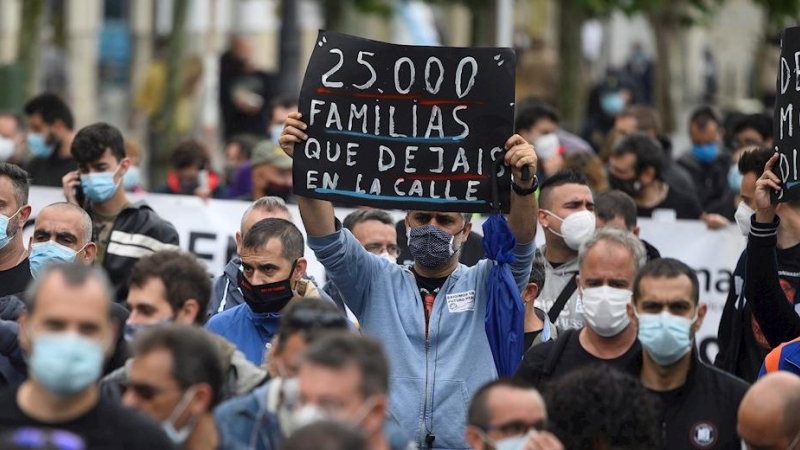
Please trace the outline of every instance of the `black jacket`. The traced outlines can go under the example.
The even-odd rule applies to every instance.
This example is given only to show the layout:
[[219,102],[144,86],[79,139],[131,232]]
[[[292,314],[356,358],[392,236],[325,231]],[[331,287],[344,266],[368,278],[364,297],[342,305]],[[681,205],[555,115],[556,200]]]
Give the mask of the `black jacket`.
[[[795,279],[795,285],[782,287],[776,255],[777,231],[780,221],[777,215],[771,224],[757,223],[754,214],[751,218],[751,231],[748,237],[746,268],[746,278],[749,282],[744,285],[745,295],[764,336],[770,345],[774,347],[800,336],[800,318],[795,310],[796,297],[794,292],[797,288],[798,270],[783,274],[785,278]],[[787,298],[787,291],[791,294],[792,298]]]
[[[177,250],[179,242],[178,233],[172,224],[159,217],[143,200],[124,208],[116,218],[107,244],[102,266],[107,272],[116,291],[116,301],[123,302],[127,299],[127,280],[133,266],[140,258],[161,250]],[[93,239],[97,243],[95,235]]]
[[691,366],[685,384],[680,388],[667,392],[652,392],[659,400],[662,435],[662,449],[707,449],[740,450],[741,446],[736,429],[738,407],[749,386],[746,382],[700,361],[693,349]]
[[678,159],[678,164],[688,172],[692,179],[696,193],[704,212],[709,213],[717,213],[733,221],[735,210],[734,200],[735,194],[731,189],[727,178],[731,165],[731,159],[726,149],[720,148],[720,154],[711,164],[702,164],[695,159],[689,150]]

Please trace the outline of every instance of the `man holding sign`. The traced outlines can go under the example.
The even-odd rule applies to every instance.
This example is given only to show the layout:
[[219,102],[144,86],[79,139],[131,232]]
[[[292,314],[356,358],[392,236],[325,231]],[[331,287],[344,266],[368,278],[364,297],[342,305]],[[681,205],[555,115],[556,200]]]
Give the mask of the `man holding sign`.
[[[469,448],[462,437],[469,398],[481,385],[498,376],[485,332],[486,282],[492,263],[484,259],[471,269],[458,263],[459,252],[472,226],[462,213],[410,210],[405,218],[409,232],[409,247],[414,257],[413,267],[407,269],[367,252],[351,234],[343,229],[335,217],[332,204],[327,201],[298,196],[299,208],[308,237],[308,244],[325,268],[328,276],[342,292],[346,304],[353,310],[366,333],[379,339],[388,349],[392,367],[391,410],[407,433],[412,433],[421,448]],[[519,195],[536,187],[534,180],[522,181],[522,168],[527,165],[531,173],[536,173],[536,156],[532,146],[517,134],[506,140],[504,163],[511,168],[517,188],[511,198],[509,223],[518,240],[511,269],[520,291],[525,287],[530,272],[534,251],[536,201],[532,193]],[[304,125],[298,112],[289,117],[280,140],[281,147],[292,156],[294,144],[305,140]]]

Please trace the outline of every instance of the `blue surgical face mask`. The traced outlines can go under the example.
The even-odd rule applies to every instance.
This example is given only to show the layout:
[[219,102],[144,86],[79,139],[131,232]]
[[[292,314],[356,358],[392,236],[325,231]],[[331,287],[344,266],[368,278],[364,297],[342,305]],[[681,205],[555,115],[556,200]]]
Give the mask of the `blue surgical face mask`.
[[18,231],[18,227],[15,231],[13,235],[9,236],[8,233],[8,225],[13,217],[14,217],[21,211],[20,207],[15,213],[7,217],[1,214],[0,215],[0,249],[4,248],[15,236]]
[[270,138],[272,142],[277,144],[280,136],[282,133],[283,129],[283,125],[279,124],[275,124],[277,125],[272,125],[270,128]]
[[413,257],[415,262],[427,268],[434,268],[441,267],[453,256],[456,251],[453,247],[454,236],[432,224],[427,224],[422,226],[414,228],[410,228],[408,238],[408,248]]
[[48,242],[34,243],[31,246],[29,258],[30,270],[33,278],[37,278],[38,275],[48,264],[56,262],[63,262],[70,263],[74,261],[76,255],[85,248],[85,246],[77,251],[52,241],[46,241]]
[[28,148],[33,156],[39,158],[47,158],[51,156],[55,149],[55,145],[47,143],[47,140],[44,134],[36,133],[28,133],[26,139]]
[[140,167],[136,166],[130,166],[128,170],[124,175],[122,181],[123,187],[126,191],[130,191],[141,185],[141,171]]
[[115,181],[114,177],[119,167],[113,171],[95,173],[83,174],[80,176],[81,186],[87,198],[93,202],[99,203],[103,203],[113,198],[120,184],[119,182]]
[[729,170],[727,178],[730,188],[735,192],[739,192],[741,188],[742,178],[743,180],[743,175],[739,171],[737,165],[732,165]]
[[691,329],[697,317],[690,319],[664,311],[659,314],[637,314],[639,325],[638,338],[652,360],[660,366],[669,366],[675,363],[690,351],[692,343]]
[[133,342],[137,335],[144,330],[150,329],[154,327],[159,326],[165,325],[173,322],[173,319],[169,318],[150,324],[132,324],[126,323],[124,327],[123,334],[124,340],[127,342]]
[[713,162],[716,158],[718,154],[718,144],[714,143],[709,143],[705,144],[693,144],[691,149],[692,153],[696,160],[702,163],[709,163]]
[[623,96],[620,92],[609,92],[611,93],[604,94],[601,98],[601,107],[606,114],[611,115],[615,115],[622,111],[625,106],[625,100]]
[[71,396],[83,392],[100,377],[104,358],[104,349],[102,344],[94,340],[72,333],[52,333],[35,335],[31,332],[33,347],[28,363],[33,379],[51,393],[62,396]]

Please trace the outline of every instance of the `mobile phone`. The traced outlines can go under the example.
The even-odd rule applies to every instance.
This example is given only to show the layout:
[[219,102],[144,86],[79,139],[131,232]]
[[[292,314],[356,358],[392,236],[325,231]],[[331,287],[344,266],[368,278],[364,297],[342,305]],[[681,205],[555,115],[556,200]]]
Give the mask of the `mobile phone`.
[[85,194],[80,183],[73,188],[73,193],[78,206],[82,207],[85,205],[86,199]]

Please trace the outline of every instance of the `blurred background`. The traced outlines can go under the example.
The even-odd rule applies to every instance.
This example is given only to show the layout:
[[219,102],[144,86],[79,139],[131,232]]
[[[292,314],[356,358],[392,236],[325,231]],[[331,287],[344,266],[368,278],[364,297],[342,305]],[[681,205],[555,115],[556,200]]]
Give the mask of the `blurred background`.
[[723,113],[772,113],[778,62],[780,29],[796,22],[800,9],[800,0],[160,0],[0,0],[0,110],[22,114],[27,100],[43,92],[57,93],[73,111],[75,130],[100,119],[120,127],[136,149],[138,163],[144,170],[143,186],[164,184],[170,164],[170,155],[177,142],[191,137],[205,146],[210,165],[222,173],[231,156],[230,144],[236,136],[253,135],[256,140],[274,138],[286,113],[293,107],[318,28],[396,43],[422,45],[515,47],[518,56],[516,93],[519,101],[533,96],[559,108],[561,128],[581,136],[599,150],[618,112],[632,104],[654,105],[660,115],[663,132],[672,136],[676,149],[689,148],[686,122],[690,110],[701,104],[711,104]]

